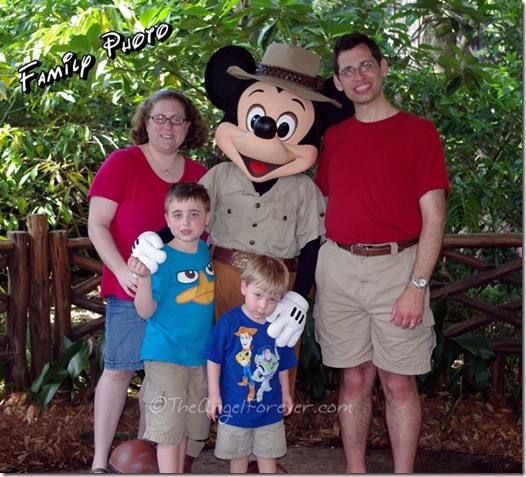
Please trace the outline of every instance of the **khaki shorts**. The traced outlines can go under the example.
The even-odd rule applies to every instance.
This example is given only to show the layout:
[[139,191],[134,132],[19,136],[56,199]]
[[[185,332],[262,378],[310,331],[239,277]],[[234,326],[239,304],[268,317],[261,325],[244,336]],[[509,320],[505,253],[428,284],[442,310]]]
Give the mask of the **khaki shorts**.
[[316,271],[316,299],[314,308],[315,336],[321,347],[323,363],[328,366],[338,368],[350,368],[371,360],[377,368],[401,375],[417,375],[429,372],[431,355],[436,344],[433,315],[429,305],[429,288],[426,293],[423,322],[413,330],[397,327],[389,319],[394,303],[406,286],[416,257],[417,246],[410,247],[397,254],[365,257],[352,254],[328,240],[320,249]]
[[145,368],[144,393],[146,428],[144,438],[160,444],[177,445],[181,443],[183,436],[196,440],[203,440],[208,437],[210,422],[206,414],[206,407],[208,390],[207,383],[206,366],[182,366],[176,364],[148,360],[144,362]]
[[269,425],[256,428],[243,428],[219,422],[217,429],[217,437],[215,449],[215,456],[221,459],[236,459],[249,456],[252,454],[261,458],[279,458],[285,455],[287,451],[285,433],[284,421],[281,420],[277,422]]

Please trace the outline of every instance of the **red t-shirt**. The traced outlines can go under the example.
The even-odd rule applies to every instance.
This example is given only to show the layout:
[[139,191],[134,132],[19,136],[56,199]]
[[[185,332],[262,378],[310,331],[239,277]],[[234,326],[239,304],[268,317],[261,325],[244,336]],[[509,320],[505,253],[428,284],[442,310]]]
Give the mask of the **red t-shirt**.
[[[142,151],[137,145],[112,152],[101,166],[94,178],[88,193],[88,201],[94,196],[99,196],[113,201],[119,204],[114,218],[110,226],[110,231],[118,249],[126,261],[130,256],[132,244],[139,235],[147,230],[157,232],[167,225],[164,216],[164,204],[166,193],[171,184],[158,177],[152,169]],[[119,298],[133,300],[123,290],[114,274],[104,265],[101,288],[101,296],[115,295]],[[184,171],[180,182],[197,182],[207,171],[206,167],[185,157]]]
[[419,200],[427,191],[443,188],[449,195],[449,181],[441,142],[435,127],[429,120],[402,111],[382,121],[367,123],[358,121],[355,116],[329,128],[324,137],[322,149],[315,177],[315,181],[324,196],[328,197],[325,226],[327,239],[346,244],[359,243],[370,244],[409,240],[420,236],[422,221]]

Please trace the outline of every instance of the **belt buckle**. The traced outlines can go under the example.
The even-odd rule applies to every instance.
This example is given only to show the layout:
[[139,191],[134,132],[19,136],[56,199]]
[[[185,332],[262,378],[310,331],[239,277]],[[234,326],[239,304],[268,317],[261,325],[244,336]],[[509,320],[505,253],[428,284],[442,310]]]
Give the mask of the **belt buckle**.
[[372,247],[366,244],[352,244],[351,247],[351,251],[350,249],[351,254],[354,254],[354,249],[366,250],[372,248]]
[[246,269],[247,263],[250,257],[251,253],[246,251],[237,250],[232,254],[231,264],[235,270],[241,273]]

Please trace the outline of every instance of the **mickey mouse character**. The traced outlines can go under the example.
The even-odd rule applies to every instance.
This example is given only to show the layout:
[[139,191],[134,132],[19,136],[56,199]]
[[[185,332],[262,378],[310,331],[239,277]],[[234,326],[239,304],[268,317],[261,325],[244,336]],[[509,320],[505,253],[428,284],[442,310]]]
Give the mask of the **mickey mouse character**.
[[335,110],[340,106],[338,102],[321,94],[325,82],[318,75],[320,61],[315,54],[297,46],[273,43],[267,50],[258,68],[248,50],[235,46],[228,46],[215,53],[208,63],[205,75],[205,87],[212,104],[226,112],[215,133],[216,143],[231,161],[221,163],[211,169],[201,180],[211,195],[213,217],[209,227],[209,240],[218,286],[215,297],[215,318],[244,301],[240,291],[240,276],[249,254],[256,253],[281,258],[291,273],[290,288],[276,311],[268,320],[273,322],[268,333],[277,339],[277,345],[294,347],[304,327],[308,304],[305,298],[313,283],[315,266],[320,239],[324,232],[323,218],[325,207],[322,195],[312,180],[303,173],[313,165],[318,155],[319,136],[316,132],[314,101],[330,103]]

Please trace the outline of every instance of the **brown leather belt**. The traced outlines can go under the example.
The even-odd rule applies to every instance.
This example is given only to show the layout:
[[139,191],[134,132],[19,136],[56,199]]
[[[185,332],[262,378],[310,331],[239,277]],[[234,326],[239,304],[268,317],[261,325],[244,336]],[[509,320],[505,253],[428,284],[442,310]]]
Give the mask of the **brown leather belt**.
[[[230,265],[240,273],[241,273],[245,270],[248,259],[257,254],[251,252],[220,247],[216,245],[212,245],[212,257],[213,259]],[[297,272],[297,258],[277,258],[282,261],[290,272]]]
[[[390,244],[344,244],[337,242],[337,245],[341,248],[355,255],[366,256],[374,256],[389,255],[393,253],[393,250]],[[418,238],[414,239],[400,242],[396,242],[398,246],[398,252],[410,247],[418,243]]]

